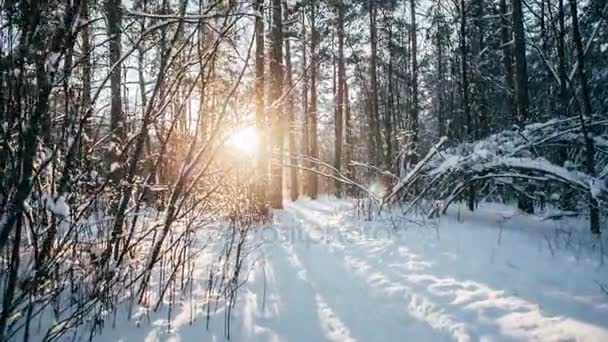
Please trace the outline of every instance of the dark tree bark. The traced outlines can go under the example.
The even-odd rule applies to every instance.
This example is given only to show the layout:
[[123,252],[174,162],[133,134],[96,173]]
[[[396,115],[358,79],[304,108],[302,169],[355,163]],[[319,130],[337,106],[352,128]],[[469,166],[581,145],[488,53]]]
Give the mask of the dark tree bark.
[[560,105],[559,115],[564,116],[568,116],[568,78],[566,67],[565,40],[565,33],[566,35],[565,24],[564,0],[558,0],[558,22],[559,30],[557,33],[557,42],[558,64],[558,69],[560,84],[560,97],[559,101]]
[[382,142],[380,133],[379,122],[378,84],[377,75],[377,15],[376,0],[369,0],[368,11],[369,11],[370,29],[371,59],[370,71],[371,93],[369,119],[370,128],[369,143],[369,151],[372,162],[377,164],[380,161],[379,156],[382,150],[381,147]]
[[409,158],[410,165],[417,163],[418,157],[418,122],[419,110],[418,87],[418,79],[417,38],[416,9],[415,0],[410,0],[410,7],[411,29],[410,33],[411,37],[412,71],[412,114],[409,121],[410,125],[411,143],[411,154]]
[[[110,89],[111,93],[110,112],[110,128],[112,132],[112,140],[120,146],[125,143],[126,133],[126,129],[124,116],[122,108],[121,81],[122,66],[117,66],[110,75]],[[113,66],[120,62],[121,54],[122,20],[122,8],[121,0],[105,0],[105,14],[107,18],[107,28],[109,39],[109,65]],[[115,171],[111,172],[111,176],[115,184],[119,183],[122,177],[121,167],[117,167]],[[110,151],[110,163],[117,163],[122,166],[122,157],[114,151]]]
[[441,13],[440,5],[441,1],[438,1],[435,5],[435,9],[434,18],[437,22],[437,32],[434,40],[436,55],[436,63],[437,75],[436,80],[437,84],[436,88],[437,94],[437,110],[438,132],[439,137],[442,137],[446,135],[446,127],[445,123],[446,117],[446,83],[445,71],[446,55],[446,45],[444,41],[446,38],[447,32],[445,32],[445,18],[443,13]]
[[462,108],[466,129],[466,136],[465,140],[470,140],[471,119],[469,97],[468,66],[467,37],[466,24],[467,26],[467,15],[465,5],[465,1],[461,0],[460,7],[461,12],[460,15],[460,41],[461,63],[461,72],[462,94]]
[[[587,173],[591,176],[595,176],[595,148],[592,135],[587,126],[583,114],[589,119],[593,113],[587,77],[585,69],[585,63],[583,46],[579,26],[578,17],[577,0],[569,0],[572,14],[572,22],[573,42],[576,50],[577,64],[577,72],[581,88],[581,93],[583,100],[583,113],[579,112],[579,115],[585,143],[585,165],[587,169]],[[590,229],[593,234],[600,235],[600,221],[598,203],[591,193],[588,197],[589,203]]]
[[[46,27],[41,27],[37,24],[42,16],[47,14],[34,2],[27,13],[23,13],[20,20],[33,24],[23,26],[20,35],[30,37],[29,41],[21,44],[32,44],[27,46],[21,46],[24,52],[26,48],[31,52],[32,60],[35,70],[35,98],[29,118],[24,123],[23,139],[20,148],[19,159],[20,165],[14,187],[15,192],[11,199],[5,199],[7,205],[4,219],[0,225],[0,250],[4,249],[8,244],[11,233],[13,231],[13,242],[10,257],[10,272],[3,295],[2,311],[0,313],[0,341],[4,341],[8,320],[14,310],[14,304],[13,300],[17,290],[20,259],[21,234],[24,227],[22,215],[26,207],[25,203],[30,195],[35,177],[35,170],[34,166],[39,140],[45,117],[49,117],[49,99],[53,86],[52,81],[61,60],[57,57],[49,69],[48,58],[52,54],[59,56],[65,56],[66,52],[73,49],[75,39],[73,27],[80,11],[80,1],[75,0],[67,8],[57,26],[50,30]],[[46,241],[53,241],[56,229],[48,229]],[[63,76],[69,77],[72,70],[66,69]],[[21,60],[16,63],[23,63],[26,56],[18,56]],[[50,38],[44,35],[45,28],[50,34]]]
[[[465,1],[461,0],[460,5],[460,39],[461,61],[461,71],[462,93],[462,108],[464,116],[465,132],[465,141],[470,141],[473,137],[472,126],[472,120],[470,111],[469,92],[468,68],[467,33],[466,27],[467,23],[467,14]],[[467,191],[467,205],[469,210],[473,211],[475,208],[475,190],[473,186],[470,186]]]
[[[563,117],[569,117],[569,100],[570,100],[568,88],[569,80],[566,69],[565,34],[566,36],[565,21],[564,0],[558,0],[558,26],[556,34],[557,48],[559,85],[558,104],[559,102],[558,116]],[[560,197],[560,204],[563,210],[575,210],[575,203],[572,196],[565,195]],[[556,158],[558,165],[563,166],[568,157],[568,148],[560,147],[558,150]]]
[[485,14],[484,9],[484,0],[476,0],[475,26],[477,31],[477,37],[474,52],[477,68],[474,68],[474,82],[476,85],[476,89],[475,110],[472,121],[473,139],[478,140],[487,135],[489,129],[488,124],[488,120],[486,104],[486,98],[488,90],[484,77],[486,72],[483,67],[485,65],[484,58],[488,55],[483,52],[486,48],[484,18]]
[[502,59],[503,65],[505,72],[505,78],[507,90],[507,104],[508,104],[511,117],[511,122],[516,122],[516,116],[517,110],[514,95],[514,90],[513,63],[512,49],[511,45],[513,36],[510,27],[512,22],[508,19],[509,13],[509,9],[507,5],[507,0],[500,0],[500,5],[499,3],[501,18],[501,29]]
[[[83,27],[81,38],[82,38],[82,51],[83,55],[82,60],[82,105],[81,112],[83,116],[89,109],[91,105],[91,75],[92,71],[91,56],[92,52],[91,43],[91,29],[90,25]],[[81,6],[81,20],[88,21],[90,17],[88,0],[83,0]],[[90,125],[87,122],[85,131],[88,136],[92,138],[92,133]]]
[[516,94],[517,116],[517,124],[521,126],[526,124],[529,118],[528,107],[529,107],[528,86],[528,80],[526,56],[526,47],[521,0],[513,0],[512,5],[512,21],[514,36],[515,66],[515,76],[516,81],[515,86]]
[[[526,55],[526,47],[521,0],[513,0],[512,5],[513,10],[512,17],[512,21],[514,37],[515,71],[515,92],[517,113],[516,118],[516,122],[521,128],[528,122],[529,116],[528,109],[529,105],[528,90],[528,81]],[[534,206],[532,200],[524,194],[518,195],[518,208],[529,214],[534,213]]]
[[384,135],[384,143],[385,147],[384,160],[385,169],[391,170],[393,162],[393,124],[392,122],[394,110],[393,105],[393,79],[394,71],[393,67],[394,59],[394,50],[392,46],[393,35],[392,24],[390,20],[391,15],[386,11],[384,14],[384,25],[386,33],[387,42],[387,47],[389,56],[388,65],[385,67],[387,71],[385,76],[386,80],[384,83],[384,109],[383,113]]

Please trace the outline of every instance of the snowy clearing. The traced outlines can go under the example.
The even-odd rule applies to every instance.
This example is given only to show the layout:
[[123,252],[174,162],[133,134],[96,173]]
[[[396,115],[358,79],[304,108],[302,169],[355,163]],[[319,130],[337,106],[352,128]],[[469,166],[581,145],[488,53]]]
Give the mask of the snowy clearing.
[[[257,260],[241,290],[232,321],[231,341],[515,341],[608,341],[608,298],[597,285],[608,280],[608,273],[596,253],[590,252],[589,241],[578,237],[579,227],[571,226],[574,221],[542,221],[535,217],[522,215],[507,206],[485,204],[475,214],[455,207],[438,221],[429,221],[423,226],[382,218],[372,223],[356,219],[352,202],[325,199],[316,201],[300,201],[287,205],[285,210],[275,212],[274,223],[258,230],[255,240],[262,242],[257,251]],[[195,304],[195,322],[189,325],[190,310],[187,304],[176,307],[169,332],[167,328],[166,311],[153,314],[149,324],[134,320],[117,320],[115,329],[106,329],[96,341],[173,341],[224,340],[223,314],[220,309],[206,331],[202,305]],[[393,224],[407,227],[398,232],[394,231]],[[205,279],[200,279],[200,292],[204,289]]]

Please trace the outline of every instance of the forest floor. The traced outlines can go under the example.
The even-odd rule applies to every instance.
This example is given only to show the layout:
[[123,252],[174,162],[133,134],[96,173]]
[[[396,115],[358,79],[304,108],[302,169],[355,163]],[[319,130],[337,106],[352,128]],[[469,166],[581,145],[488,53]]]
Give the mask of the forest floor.
[[[231,335],[233,341],[555,341],[608,341],[608,296],[601,291],[599,284],[608,282],[608,269],[599,258],[599,242],[590,240],[583,221],[572,219],[552,221],[524,215],[510,207],[494,204],[483,204],[475,214],[456,206],[438,220],[413,222],[385,215],[371,222],[358,218],[352,202],[327,198],[315,201],[303,200],[287,204],[285,209],[275,212],[274,222],[257,231],[254,239],[260,242],[247,281],[242,287],[233,313]],[[162,340],[193,341],[224,339],[224,314],[218,313],[206,330],[202,312],[198,311],[196,321],[191,325],[185,305],[175,307],[170,332],[166,328],[165,314],[159,313],[149,324],[132,321],[119,321],[115,329],[105,329],[99,340],[150,341]]]

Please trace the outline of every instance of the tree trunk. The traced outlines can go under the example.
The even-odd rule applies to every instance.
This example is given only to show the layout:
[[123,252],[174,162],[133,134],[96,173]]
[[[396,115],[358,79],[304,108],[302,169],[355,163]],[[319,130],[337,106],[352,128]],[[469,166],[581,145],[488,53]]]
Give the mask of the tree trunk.
[[[469,95],[468,70],[468,56],[466,34],[467,34],[466,27],[467,12],[465,6],[465,1],[461,0],[460,5],[461,14],[460,27],[460,39],[461,61],[462,94],[462,103],[465,125],[465,141],[470,141],[472,138],[472,123],[470,110]],[[467,191],[467,205],[469,210],[473,211],[475,208],[475,190],[473,186],[470,186]]]
[[[337,33],[338,37],[338,61],[337,84],[337,95],[335,117],[335,143],[334,168],[340,171],[342,166],[343,128],[345,102],[345,73],[344,50],[344,5],[342,0],[338,0],[337,6],[338,8]],[[335,183],[335,193],[339,198],[342,194],[341,183],[337,180]]]
[[565,25],[564,0],[558,0],[558,19],[559,31],[557,37],[557,49],[559,65],[558,64],[558,69],[560,84],[560,97],[559,101],[560,105],[560,111],[559,115],[566,117],[568,116],[568,94],[567,87],[569,82],[566,69],[565,40]]
[[517,113],[517,124],[521,126],[525,125],[529,118],[528,109],[529,105],[528,90],[528,81],[526,55],[526,49],[525,36],[523,22],[523,14],[521,4],[521,0],[513,0],[513,10],[512,17],[514,36],[515,68],[516,84],[515,82]]
[[265,75],[264,74],[264,41],[265,37],[264,30],[264,18],[262,17],[264,12],[264,0],[257,0],[255,5],[258,16],[256,16],[254,26],[256,38],[255,67],[256,126],[260,140],[258,145],[257,168],[257,185],[256,194],[258,205],[258,210],[263,214],[267,214],[267,204],[266,193],[268,170],[268,163],[266,150],[267,148],[264,143],[263,140],[266,135],[266,122],[264,92]]
[[446,108],[445,97],[446,93],[445,84],[446,80],[445,75],[445,57],[444,34],[446,34],[445,29],[445,17],[440,11],[439,1],[436,5],[436,12],[434,17],[439,21],[435,39],[435,45],[437,56],[436,64],[437,74],[437,110],[438,132],[438,136],[442,137],[446,135],[445,114]]
[[393,62],[394,50],[391,43],[393,38],[392,25],[389,20],[389,14],[385,12],[384,17],[384,21],[385,29],[387,32],[388,46],[387,46],[389,57],[388,65],[386,67],[387,71],[386,76],[386,83],[385,81],[386,89],[384,99],[385,108],[383,117],[384,131],[384,142],[385,146],[384,163],[386,169],[391,171],[393,162],[393,127],[392,123],[393,107],[392,103],[393,101]]
[[[577,66],[577,72],[580,82],[584,108],[584,114],[589,119],[593,113],[590,95],[588,87],[588,82],[585,67],[584,53],[578,20],[577,0],[569,0],[571,8],[572,18],[573,41],[576,51],[578,65]],[[585,162],[588,174],[595,177],[595,149],[592,134],[588,129],[583,116],[579,111],[579,115],[585,143]],[[588,196],[589,203],[590,229],[593,234],[600,235],[600,221],[598,203],[591,193]]]
[[[121,82],[122,66],[117,66],[110,75],[110,90],[111,94],[110,111],[110,128],[112,132],[112,141],[119,146],[125,143],[126,133],[125,121],[122,109]],[[122,13],[121,0],[105,0],[105,10],[107,19],[109,42],[109,65],[112,66],[119,62],[121,57]],[[122,166],[123,160],[116,150],[121,150],[117,148],[110,152],[110,164],[117,163]],[[111,178],[115,184],[119,184],[122,178],[122,167],[117,167],[115,171],[111,171]]]
[[[526,56],[526,51],[525,36],[523,22],[523,14],[521,4],[521,0],[513,0],[512,4],[513,9],[512,18],[514,38],[515,64],[515,90],[517,114],[516,117],[517,123],[521,128],[526,124],[529,118],[528,109],[529,104],[528,91],[528,82]],[[525,212],[530,214],[534,212],[534,205],[530,198],[525,194],[518,195],[518,208]],[[528,186],[525,190],[529,190]]]
[[470,123],[471,119],[470,114],[469,95],[468,72],[467,52],[466,29],[466,16],[465,1],[461,0],[460,7],[461,5],[460,39],[461,61],[461,70],[462,92],[462,107],[466,128],[466,136],[465,140],[469,141],[470,137],[469,135],[470,131]]
[[[91,60],[91,55],[92,51],[91,44],[91,25],[84,25],[82,32],[82,51],[83,55],[82,60],[82,107],[81,112],[83,116],[86,113],[91,105],[91,75],[92,71]],[[90,18],[88,0],[83,0],[81,7],[81,19],[87,22]],[[84,132],[90,137],[92,137],[91,126],[89,123],[85,123],[85,128]]]
[[381,139],[379,125],[378,83],[377,76],[377,12],[375,0],[369,0],[368,11],[369,9],[370,31],[371,55],[371,64],[370,68],[371,78],[371,89],[370,112],[369,118],[370,128],[369,154],[373,163],[377,164],[380,160],[378,156],[381,151]]
[[[315,25],[315,18],[316,14],[315,3],[314,1],[310,3],[311,16],[310,14],[311,32],[311,59],[310,96],[310,103],[308,111],[310,127],[309,131],[310,139],[310,157],[316,160],[319,157],[317,131],[318,120],[317,105],[317,87],[318,65],[318,47],[319,33]],[[318,195],[318,175],[314,172],[309,172],[309,191],[308,195],[313,199],[316,199]]]
[[412,114],[410,119],[411,141],[410,154],[409,159],[410,165],[416,164],[418,160],[418,120],[419,112],[418,85],[418,80],[417,39],[416,9],[415,0],[410,0],[411,32],[410,30],[411,37],[412,71]]
[[486,103],[486,93],[489,91],[484,76],[484,72],[486,72],[482,66],[486,65],[483,60],[487,54],[484,53],[485,47],[484,14],[484,0],[476,0],[476,18],[475,18],[477,33],[477,42],[474,53],[478,67],[474,69],[475,73],[474,81],[476,84],[476,88],[475,113],[471,122],[473,133],[473,139],[477,140],[486,136],[489,130]]
[[269,68],[271,78],[270,97],[270,101],[272,105],[270,113],[272,125],[271,130],[272,154],[271,173],[270,206],[275,209],[280,209],[283,207],[282,202],[282,185],[283,181],[282,177],[283,171],[282,162],[283,154],[283,137],[282,116],[283,74],[283,41],[282,8],[281,0],[272,0],[272,31],[271,29],[272,41],[271,58]]
[[[297,200],[299,195],[298,182],[298,170],[297,165],[298,163],[295,138],[296,140],[296,128],[295,115],[294,96],[292,95],[293,87],[293,74],[291,58],[290,38],[289,35],[285,41],[285,51],[286,73],[286,82],[290,93],[287,98],[288,104],[288,144],[291,168],[290,166],[290,199],[293,201]],[[287,1],[283,1],[284,11],[284,22],[287,23],[289,18]]]
[[[569,101],[568,86],[569,80],[566,68],[565,39],[566,32],[565,25],[565,21],[564,0],[558,0],[558,31],[556,36],[557,44],[558,66],[559,88],[559,110],[558,117],[569,117]],[[567,193],[560,197],[560,205],[563,210],[575,210],[576,205],[570,189],[563,189]],[[558,166],[559,165],[563,167],[568,157],[568,147],[558,147],[557,155],[556,157]]]
[[[304,119],[302,135],[302,154],[306,157],[310,157],[311,153],[310,146],[310,125],[308,97],[309,84],[308,71],[306,40],[306,22],[305,20],[306,16],[305,11],[302,11],[302,76],[303,80],[302,91],[302,115]],[[310,172],[306,171],[302,174],[306,177],[302,177],[302,192],[309,196],[310,190],[310,186],[309,182],[310,178]],[[311,163],[305,160],[303,163],[306,168],[310,167]]]
[[511,117],[510,124],[516,121],[517,110],[514,95],[513,61],[511,43],[512,45],[512,33],[510,29],[510,21],[508,20],[509,10],[507,4],[507,0],[500,0],[501,26],[502,59],[505,72],[505,78],[507,90],[507,101]]
[[345,152],[344,161],[346,165],[346,174],[351,180],[354,176],[354,169],[352,164],[353,156],[353,144],[352,123],[350,107],[348,87],[348,83],[346,79],[344,79],[344,114],[345,136]]

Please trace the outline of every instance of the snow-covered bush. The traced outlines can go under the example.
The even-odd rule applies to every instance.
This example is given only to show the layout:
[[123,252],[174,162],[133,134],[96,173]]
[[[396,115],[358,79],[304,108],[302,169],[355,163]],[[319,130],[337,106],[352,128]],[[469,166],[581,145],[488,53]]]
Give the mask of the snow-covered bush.
[[595,148],[594,165],[594,173],[590,174],[585,164],[584,153],[585,140],[581,123],[578,117],[551,120],[547,122],[532,124],[522,128],[515,127],[475,142],[459,144],[444,148],[443,142],[432,148],[428,155],[412,168],[384,199],[386,203],[398,196],[411,198],[409,210],[426,199],[431,199],[435,203],[441,201],[444,210],[454,201],[460,199],[466,190],[473,186],[481,192],[480,197],[493,196],[505,200],[512,200],[518,193],[529,197],[543,205],[549,204],[561,207],[570,203],[583,210],[590,198],[600,203],[608,202],[608,141],[607,136],[608,120],[601,116],[586,119],[585,126],[590,129]]

